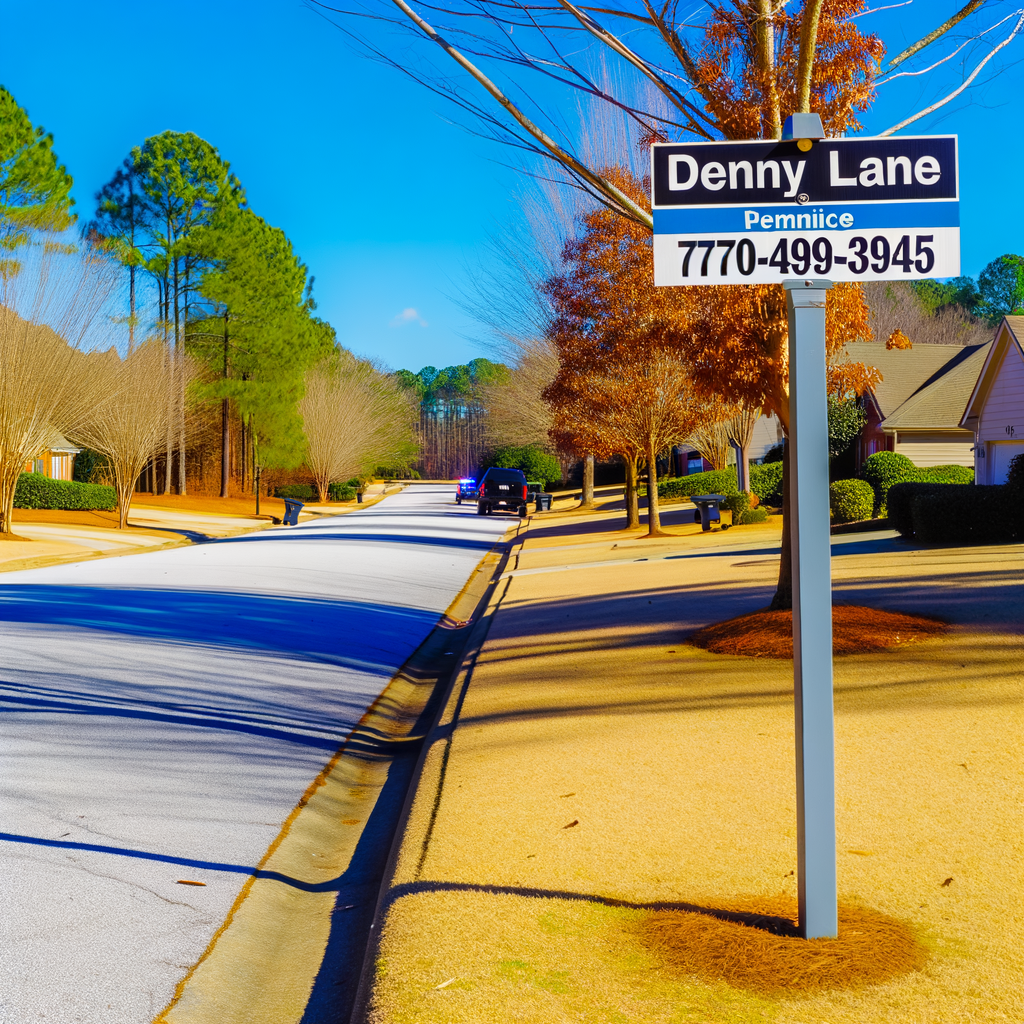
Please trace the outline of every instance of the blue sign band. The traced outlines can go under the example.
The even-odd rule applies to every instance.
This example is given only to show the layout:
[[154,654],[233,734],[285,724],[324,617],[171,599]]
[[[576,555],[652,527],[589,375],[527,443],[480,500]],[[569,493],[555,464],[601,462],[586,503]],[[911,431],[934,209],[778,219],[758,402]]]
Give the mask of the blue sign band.
[[721,233],[781,231],[842,230],[858,231],[879,228],[959,227],[959,202],[945,202],[859,204],[755,205],[743,207],[691,208],[653,210],[654,234]]

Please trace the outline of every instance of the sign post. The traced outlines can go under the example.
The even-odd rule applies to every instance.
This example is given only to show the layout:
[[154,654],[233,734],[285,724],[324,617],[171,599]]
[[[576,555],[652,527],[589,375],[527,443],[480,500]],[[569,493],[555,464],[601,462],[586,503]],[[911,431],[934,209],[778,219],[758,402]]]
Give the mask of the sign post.
[[658,143],[652,146],[652,195],[655,285],[671,286],[782,283],[786,289],[789,332],[789,451],[797,790],[799,929],[805,939],[837,936],[837,894],[828,437],[825,314],[827,293],[833,281],[908,280],[959,275],[959,218],[956,136],[824,139],[818,115],[796,113],[788,121],[784,140],[711,143]]
[[789,325],[790,447],[789,454],[792,573],[797,810],[799,931],[805,939],[837,936],[837,894],[834,771],[834,738],[828,436],[826,377],[825,309],[830,280],[785,281]]

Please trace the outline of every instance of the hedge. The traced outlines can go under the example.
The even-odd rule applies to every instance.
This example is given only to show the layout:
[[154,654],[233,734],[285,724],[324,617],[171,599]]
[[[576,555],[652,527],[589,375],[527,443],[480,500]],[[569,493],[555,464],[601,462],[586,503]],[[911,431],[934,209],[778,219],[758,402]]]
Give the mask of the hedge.
[[736,473],[734,466],[724,470],[712,470],[660,481],[658,489],[659,498],[665,499],[707,494],[718,494],[729,495],[737,493]]
[[854,479],[834,481],[830,486],[829,491],[830,506],[833,522],[844,523],[872,518],[875,496],[873,488],[866,481]]
[[761,503],[778,508],[783,505],[783,462],[772,462],[750,466],[750,490],[756,494]]
[[887,515],[887,496],[889,489],[897,484],[909,482],[955,484],[964,485],[974,483],[974,472],[972,468],[955,465],[944,465],[920,469],[908,458],[900,453],[892,452],[878,452],[869,457],[862,466],[861,477],[871,485],[875,493],[874,515]]
[[274,496],[278,498],[285,498],[302,501],[310,501],[317,497],[317,493],[314,487],[309,485],[292,484],[277,487],[274,492]]
[[94,510],[113,511],[117,508],[116,490],[110,486],[52,479],[42,474],[34,473],[21,473],[18,479],[13,502],[15,508],[32,509],[49,509],[90,511]]
[[1024,508],[1014,487],[1005,485],[985,486],[907,482],[894,486],[890,492],[889,520],[903,537],[912,537],[922,543],[944,544],[1009,543],[1024,539]]

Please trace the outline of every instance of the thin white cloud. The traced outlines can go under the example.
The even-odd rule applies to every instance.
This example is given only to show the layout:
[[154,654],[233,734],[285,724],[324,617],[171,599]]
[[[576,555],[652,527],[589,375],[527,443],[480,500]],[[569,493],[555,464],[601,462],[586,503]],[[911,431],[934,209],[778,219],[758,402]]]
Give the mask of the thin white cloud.
[[422,327],[427,327],[428,325],[415,308],[406,308],[389,322],[389,326],[393,328],[405,326],[411,323],[416,323]]

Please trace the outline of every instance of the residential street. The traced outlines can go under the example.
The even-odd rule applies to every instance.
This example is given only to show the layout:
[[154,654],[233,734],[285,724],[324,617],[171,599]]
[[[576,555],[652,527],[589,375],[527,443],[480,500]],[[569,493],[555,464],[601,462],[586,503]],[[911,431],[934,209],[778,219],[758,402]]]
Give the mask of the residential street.
[[40,1021],[80,1024],[146,1024],[165,1006],[179,980],[201,955],[240,891],[307,787],[412,651],[421,643],[512,519],[476,516],[473,504],[456,508],[447,485],[414,486],[364,511],[197,546],[0,575],[0,775],[3,884],[0,894],[0,1023]]

